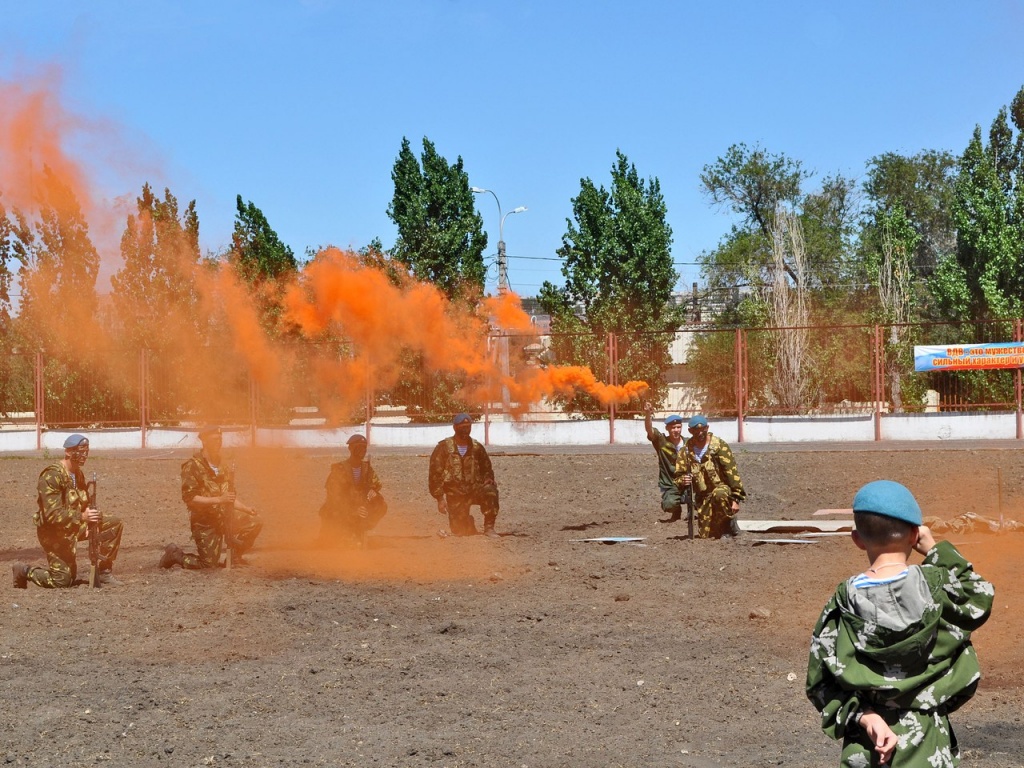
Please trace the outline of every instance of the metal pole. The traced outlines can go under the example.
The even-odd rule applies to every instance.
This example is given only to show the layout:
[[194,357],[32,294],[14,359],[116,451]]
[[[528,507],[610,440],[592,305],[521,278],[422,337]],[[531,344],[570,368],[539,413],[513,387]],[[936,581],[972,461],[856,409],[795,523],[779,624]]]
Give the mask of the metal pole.
[[[1024,438],[1024,419],[1022,419],[1022,377],[1021,368],[1016,368],[1015,373],[1016,437],[1018,440]],[[1015,341],[1022,342],[1022,323],[1020,319],[1014,321]]]
[[[615,370],[618,365],[618,353],[617,338],[613,332],[608,332],[608,384],[613,387],[619,382],[615,374]],[[608,403],[608,444],[615,445],[615,401],[611,399]]]
[[249,380],[250,396],[250,446],[255,448],[257,444],[258,414],[259,392],[258,384],[250,372]]
[[505,244],[501,231],[503,228],[503,223],[504,219],[501,219],[498,247],[498,285],[499,295],[504,295],[508,288],[507,273],[507,264]]
[[37,351],[35,361],[35,401],[36,423],[36,435],[37,441],[36,450],[42,450],[42,434],[45,415],[44,413],[45,401],[45,388],[43,378],[43,356],[41,351]]
[[140,349],[140,362],[139,369],[140,373],[139,396],[140,438],[141,449],[146,449],[147,415],[147,359],[146,348]]
[[884,366],[882,336],[883,332],[881,326],[876,325],[873,341],[873,347],[874,369],[873,373],[874,383],[875,410],[874,421],[874,438],[876,442],[881,441],[882,437],[881,427],[882,405],[882,400],[884,396]]
[[[485,389],[486,397],[484,411],[484,447],[490,447],[490,415],[492,403],[492,386],[491,369],[489,365],[487,368],[487,380]],[[491,350],[492,336],[488,335],[487,340],[487,357],[490,358]]]
[[736,376],[735,389],[737,416],[737,443],[744,443],[745,389],[746,364],[745,335],[743,329],[737,328],[735,342],[735,360]]

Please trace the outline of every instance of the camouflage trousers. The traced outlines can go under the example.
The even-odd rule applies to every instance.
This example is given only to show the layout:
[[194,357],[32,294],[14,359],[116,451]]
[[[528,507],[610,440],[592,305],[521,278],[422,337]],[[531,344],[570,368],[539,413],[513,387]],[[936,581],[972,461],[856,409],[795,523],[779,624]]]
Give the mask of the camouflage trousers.
[[493,526],[499,510],[499,499],[497,486],[493,484],[482,484],[471,489],[469,493],[445,493],[449,522],[451,533],[457,536],[472,535],[477,532],[474,519],[470,513],[470,506],[478,505],[483,516],[485,528]]
[[681,518],[683,507],[686,503],[690,492],[689,489],[681,489],[674,484],[670,486],[661,488],[662,496],[662,510],[670,515],[672,520],[677,520]]
[[[197,554],[184,553],[182,564],[185,569],[196,570],[219,567],[225,538],[222,522],[217,516],[193,513],[190,517],[192,535],[197,547]],[[258,515],[246,513],[239,510],[234,510],[232,543],[231,548],[234,556],[240,556],[251,549],[262,528],[262,520]]]
[[[45,588],[64,588],[73,586],[77,576],[76,550],[79,539],[77,532],[72,532],[50,525],[44,525],[37,528],[37,537],[46,555],[48,563],[47,567],[37,566],[31,567],[28,573],[28,578],[32,583]],[[104,517],[100,526],[99,543],[99,572],[110,571],[117,556],[123,530],[123,523],[118,517]]]
[[732,535],[732,521],[735,516],[731,506],[732,503],[729,486],[721,485],[712,489],[710,493],[703,495],[695,494],[694,501],[694,535],[699,538],[721,538],[726,535]]
[[366,512],[365,517],[359,515],[358,509],[352,510],[346,510],[342,513],[331,512],[322,514],[321,529],[319,540],[325,544],[337,543],[347,538],[360,538],[375,527],[387,512],[387,505],[382,496],[378,495],[371,501],[367,501],[364,505]]

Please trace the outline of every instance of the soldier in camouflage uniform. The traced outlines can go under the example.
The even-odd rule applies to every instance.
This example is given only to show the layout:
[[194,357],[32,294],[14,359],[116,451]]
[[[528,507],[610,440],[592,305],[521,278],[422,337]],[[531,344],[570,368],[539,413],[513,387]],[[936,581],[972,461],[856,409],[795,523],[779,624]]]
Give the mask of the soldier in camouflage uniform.
[[453,420],[454,435],[439,442],[431,454],[428,481],[429,493],[437,502],[437,511],[448,516],[451,533],[457,536],[474,535],[477,531],[470,509],[470,505],[479,505],[484,519],[484,534],[489,537],[499,537],[494,527],[499,508],[498,491],[490,459],[483,445],[470,437],[472,419],[467,413],[460,413]]
[[701,538],[728,538],[740,532],[734,521],[739,509],[739,502],[744,500],[746,496],[734,457],[727,443],[708,431],[708,420],[702,415],[696,415],[689,420],[688,427],[691,437],[685,444],[685,464],[692,469],[691,474],[682,476],[679,481],[684,487],[689,486],[693,495],[695,535]]
[[82,469],[89,455],[89,440],[82,435],[74,434],[64,442],[65,455],[62,460],[46,467],[39,476],[37,487],[37,510],[33,517],[37,530],[37,537],[47,557],[48,567],[16,564],[12,567],[14,587],[26,588],[29,581],[43,588],[63,588],[73,586],[77,576],[76,548],[78,542],[87,539],[89,522],[99,522],[99,546],[98,579],[101,584],[117,583],[110,574],[118,552],[123,529],[123,522],[116,517],[104,516],[87,504],[86,480]]
[[670,515],[668,522],[675,522],[681,518],[682,506],[687,501],[688,487],[684,486],[683,479],[688,473],[685,446],[682,439],[683,418],[678,415],[670,415],[665,420],[667,435],[652,427],[653,405],[648,401],[644,404],[646,437],[652,443],[658,457],[659,465],[659,488],[662,494],[662,509]]
[[233,562],[242,563],[241,556],[250,550],[262,528],[262,522],[256,511],[236,497],[233,470],[222,467],[222,433],[218,427],[206,427],[198,434],[203,447],[181,466],[181,496],[189,511],[192,535],[197,547],[197,554],[186,553],[174,544],[167,545],[159,565],[166,569],[178,564],[186,569],[194,570],[218,567],[228,533],[226,524],[230,519],[232,536],[226,545],[231,547]]
[[[950,543],[935,541],[911,492],[899,483],[882,479],[863,486],[854,497],[854,544],[866,551],[871,567],[837,586],[813,632],[806,682],[806,693],[821,715],[822,730],[831,738],[843,741],[840,764],[846,768],[864,768],[885,764],[893,768],[955,768],[960,762],[959,747],[948,716],[973,696],[980,680],[979,662],[969,638],[990,616],[994,595],[993,585],[983,579]],[[912,550],[925,556],[921,566],[907,565]]]
[[375,527],[387,511],[387,505],[381,493],[382,485],[366,454],[368,445],[365,436],[356,434],[347,440],[349,455],[348,460],[332,464],[326,483],[327,497],[319,512],[321,519],[320,542],[330,544],[346,539],[354,539],[357,545],[364,548],[366,534]]

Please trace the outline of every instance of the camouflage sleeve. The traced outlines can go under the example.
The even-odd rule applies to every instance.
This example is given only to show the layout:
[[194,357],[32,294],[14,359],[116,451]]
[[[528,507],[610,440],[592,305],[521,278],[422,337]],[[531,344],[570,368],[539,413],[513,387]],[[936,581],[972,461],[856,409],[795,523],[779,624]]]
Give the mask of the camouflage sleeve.
[[342,474],[342,468],[337,464],[331,465],[329,474],[325,484],[326,492],[326,499],[325,506],[336,511],[339,507],[344,506],[346,499],[344,477]]
[[43,523],[71,529],[77,526],[79,514],[75,509],[66,502],[61,473],[54,467],[50,467],[42,472],[39,478],[37,488],[41,507],[40,512]]
[[927,553],[922,566],[933,566],[948,573],[942,582],[943,598],[943,620],[969,633],[983,625],[990,615],[994,597],[994,586],[974,571],[971,563],[965,559],[949,541],[940,541]]
[[720,476],[730,489],[730,496],[733,500],[740,501],[744,500],[746,496],[733,454],[727,443],[720,441],[716,456]]
[[367,462],[368,474],[368,487],[374,491],[381,492],[383,486],[377,474],[371,465]]
[[840,614],[835,594],[823,611],[813,631],[805,686],[806,696],[820,713],[822,730],[832,739],[843,739],[853,720],[860,708],[861,704],[857,691],[842,688],[830,670],[839,662],[836,657]]
[[443,481],[445,464],[447,460],[447,453],[443,440],[435,448],[432,453],[430,458],[428,480],[428,489],[431,496],[436,499],[440,499],[443,493]]
[[477,458],[480,476],[484,483],[496,484],[492,464],[485,448],[479,443],[474,443],[477,453]]
[[182,464],[181,473],[181,496],[183,501],[187,506],[191,506],[192,501],[195,496],[200,495],[203,487],[202,482],[196,472],[197,466],[195,460],[189,460]]

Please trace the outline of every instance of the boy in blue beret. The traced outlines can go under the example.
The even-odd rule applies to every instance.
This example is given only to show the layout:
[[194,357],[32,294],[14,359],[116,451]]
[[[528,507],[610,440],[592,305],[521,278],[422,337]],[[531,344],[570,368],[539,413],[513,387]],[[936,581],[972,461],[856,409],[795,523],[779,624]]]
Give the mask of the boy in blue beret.
[[[921,509],[911,492],[899,483],[879,479],[864,486],[855,494],[853,543],[868,554],[869,568],[838,585],[813,631],[805,692],[821,714],[822,729],[832,738],[842,740],[841,767],[858,768],[873,766],[953,768],[959,764],[959,749],[948,715],[974,696],[980,677],[978,660],[969,637],[989,618],[995,588],[981,577],[949,542],[937,542],[922,521]],[[925,556],[920,567],[907,564],[913,550]]]

